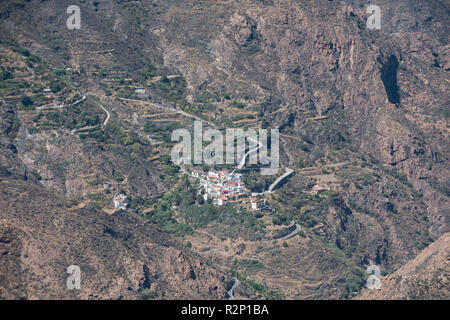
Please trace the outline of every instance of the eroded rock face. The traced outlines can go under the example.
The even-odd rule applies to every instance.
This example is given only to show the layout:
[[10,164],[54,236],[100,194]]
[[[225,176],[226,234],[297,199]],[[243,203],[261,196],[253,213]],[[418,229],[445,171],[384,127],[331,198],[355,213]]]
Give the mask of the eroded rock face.
[[[260,101],[276,94],[283,101],[279,104],[260,105],[266,115],[287,105],[285,110],[262,121],[271,126],[297,128],[298,133],[302,135],[305,122],[299,113],[299,108],[306,108],[340,122],[340,131],[348,134],[353,146],[379,160],[391,170],[405,176],[414,189],[422,193],[431,225],[429,231],[434,239],[449,230],[449,211],[448,188],[438,186],[448,186],[448,121],[439,115],[448,102],[448,58],[443,21],[449,18],[443,16],[438,6],[410,1],[382,2],[383,23],[381,31],[372,32],[365,27],[366,15],[363,8],[353,7],[344,2],[332,2],[325,4],[302,4],[290,1],[278,1],[270,5],[251,3],[244,6],[233,5],[222,30],[215,33],[198,32],[211,41],[208,50],[202,51],[202,46],[185,46],[166,34],[165,39],[170,45],[162,44],[162,50],[173,58],[167,65],[178,70],[186,77],[190,93],[194,95],[205,88],[218,88],[224,85],[238,94],[248,94]],[[173,55],[180,50],[195,53],[188,55]],[[314,142],[320,142],[320,137],[313,137]],[[195,77],[194,72],[202,73]]]
[[[71,205],[61,193],[47,189],[34,178],[27,179],[27,170],[15,152],[8,151],[13,141],[7,134],[14,118],[14,113],[4,105],[0,110],[2,114],[1,148],[2,162],[0,204],[0,297],[4,299],[140,299],[144,298],[193,299],[223,299],[226,294],[227,277],[193,253],[187,251],[178,243],[135,214],[117,214],[111,216],[91,208]],[[68,275],[65,270],[73,264],[81,268],[81,290],[68,290],[66,282]]]

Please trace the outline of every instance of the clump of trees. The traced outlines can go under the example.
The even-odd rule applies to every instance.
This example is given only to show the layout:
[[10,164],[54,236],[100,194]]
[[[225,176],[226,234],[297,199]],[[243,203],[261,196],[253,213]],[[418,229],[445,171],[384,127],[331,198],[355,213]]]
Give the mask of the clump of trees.
[[273,177],[269,176],[264,176],[259,174],[255,172],[245,172],[243,175],[243,181],[246,187],[252,191],[253,192],[262,192],[268,188],[273,181]]

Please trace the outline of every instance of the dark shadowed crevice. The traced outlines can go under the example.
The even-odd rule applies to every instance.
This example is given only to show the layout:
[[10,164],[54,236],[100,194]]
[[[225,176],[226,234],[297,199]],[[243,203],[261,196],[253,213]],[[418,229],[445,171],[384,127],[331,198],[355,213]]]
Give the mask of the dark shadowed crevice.
[[399,89],[397,83],[397,73],[399,64],[396,56],[392,54],[386,62],[382,63],[381,72],[381,78],[383,82],[388,99],[390,103],[396,104],[400,103]]

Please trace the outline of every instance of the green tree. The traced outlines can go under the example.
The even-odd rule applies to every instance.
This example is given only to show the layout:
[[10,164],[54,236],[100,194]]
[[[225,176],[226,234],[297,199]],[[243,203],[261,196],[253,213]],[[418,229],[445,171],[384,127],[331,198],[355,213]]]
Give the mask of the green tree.
[[29,97],[30,96],[24,95],[21,100],[22,105],[26,107],[32,106],[34,104],[33,100]]

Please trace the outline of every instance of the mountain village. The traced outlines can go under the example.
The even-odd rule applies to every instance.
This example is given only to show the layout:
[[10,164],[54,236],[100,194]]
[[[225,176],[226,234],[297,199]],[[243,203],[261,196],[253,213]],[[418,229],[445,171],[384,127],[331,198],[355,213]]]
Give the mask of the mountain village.
[[202,193],[205,200],[212,199],[213,204],[220,206],[224,205],[228,202],[243,202],[253,210],[260,210],[265,207],[265,199],[256,197],[256,195],[251,193],[251,191],[246,188],[242,179],[242,174],[238,173],[230,172],[226,170],[205,172],[198,168],[193,168],[191,172],[191,176],[200,180],[200,188],[199,192]]

